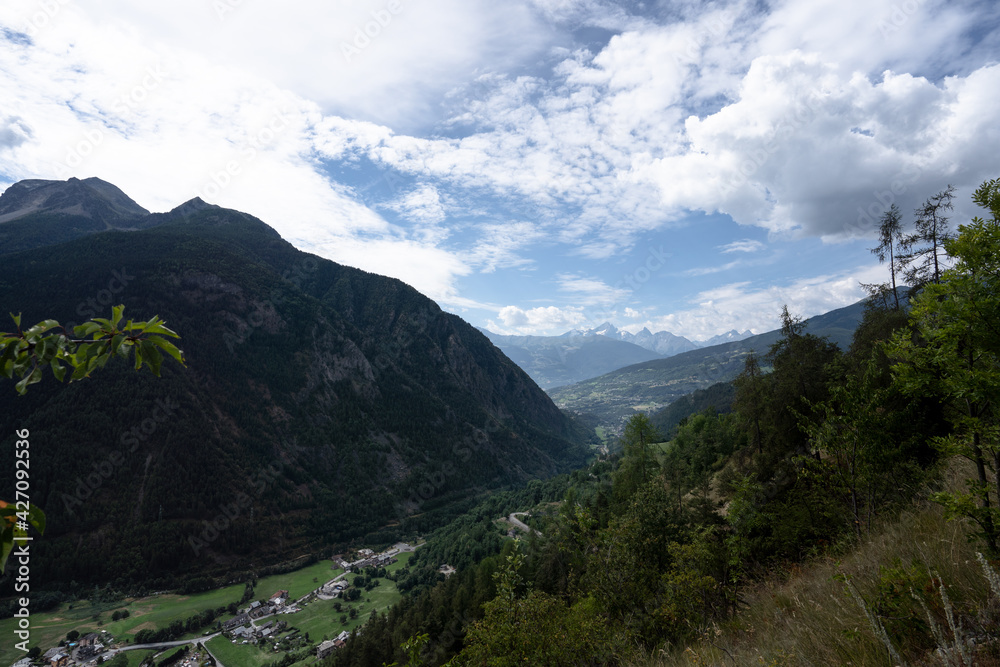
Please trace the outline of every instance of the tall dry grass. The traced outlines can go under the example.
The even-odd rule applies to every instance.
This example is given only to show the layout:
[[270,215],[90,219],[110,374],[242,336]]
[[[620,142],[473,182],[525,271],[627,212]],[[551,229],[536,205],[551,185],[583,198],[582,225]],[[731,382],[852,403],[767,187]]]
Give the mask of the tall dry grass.
[[[635,662],[636,667],[771,665],[775,666],[826,665],[879,666],[906,664],[913,666],[1000,666],[1000,590],[1000,574],[995,563],[991,566],[977,559],[977,545],[969,542],[967,526],[960,521],[945,521],[941,508],[925,502],[875,531],[839,557],[829,556],[774,572],[747,594],[747,607],[731,620],[703,632],[702,639],[694,644],[662,650]],[[957,463],[947,472],[946,486],[958,485],[967,471]]]

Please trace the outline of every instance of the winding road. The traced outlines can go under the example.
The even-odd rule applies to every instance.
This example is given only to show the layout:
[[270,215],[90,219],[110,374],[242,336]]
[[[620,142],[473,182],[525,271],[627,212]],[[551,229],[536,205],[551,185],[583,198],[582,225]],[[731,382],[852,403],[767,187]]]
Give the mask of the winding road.
[[532,528],[517,518],[519,516],[530,516],[530,512],[517,512],[509,514],[508,521],[516,527],[529,534],[533,533],[541,538],[542,533]]

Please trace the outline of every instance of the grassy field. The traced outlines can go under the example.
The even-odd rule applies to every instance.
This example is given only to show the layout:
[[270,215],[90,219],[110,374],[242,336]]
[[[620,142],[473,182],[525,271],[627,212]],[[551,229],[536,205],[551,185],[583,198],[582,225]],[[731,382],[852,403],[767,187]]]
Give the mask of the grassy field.
[[266,663],[275,661],[280,658],[282,654],[263,650],[252,644],[233,644],[226,637],[219,636],[207,642],[206,646],[216,658],[220,662],[226,667],[260,667]]
[[[381,579],[381,585],[370,591],[363,591],[359,601],[351,603],[341,601],[342,611],[337,613],[334,606],[337,600],[315,600],[298,613],[285,617],[291,625],[308,634],[311,640],[317,643],[325,636],[331,639],[335,637],[342,631],[350,631],[366,622],[372,611],[383,612],[400,599],[401,595],[393,582],[387,579]],[[402,553],[397,562],[387,567],[390,572],[400,569],[408,563],[412,553]],[[348,615],[351,607],[357,608],[358,614],[355,619],[348,619],[347,625],[341,625],[339,619],[341,615]],[[355,575],[348,575],[349,580]]]
[[283,574],[270,576],[259,579],[255,591],[255,599],[266,598],[279,590],[288,590],[291,599],[298,599],[343,572],[341,568],[335,568],[331,560],[323,560],[296,571]]
[[128,651],[124,652],[128,660],[128,667],[138,667],[144,659],[152,655],[155,655],[159,652],[155,650],[142,651],[144,650],[135,650],[133,651]]
[[[31,614],[31,646],[37,645],[44,650],[58,644],[70,630],[76,630],[82,633],[105,630],[118,639],[131,639],[138,630],[164,628],[176,620],[183,620],[206,609],[215,609],[240,600],[245,588],[239,584],[220,589],[191,595],[166,594],[97,605],[84,600],[62,605],[57,611]],[[262,578],[255,589],[255,599],[266,598],[278,590],[286,589],[293,598],[299,598],[342,572],[333,568],[330,560],[324,560],[296,571]],[[300,615],[309,626],[310,637],[319,638],[336,626],[334,636],[340,632],[339,614],[333,615],[332,602],[327,610],[322,606],[304,610],[297,615],[283,616],[292,625],[297,626]],[[381,611],[400,598],[392,581],[383,580],[382,586],[363,597],[359,607],[359,616],[346,627],[353,628],[366,618],[373,608]],[[24,655],[6,640],[0,643],[0,666],[9,665]],[[0,637],[13,637],[17,619],[0,619]],[[404,553],[387,570],[394,571],[406,565],[413,553]],[[110,615],[118,609],[128,609],[129,618],[113,622]],[[371,597],[371,603],[363,603],[365,597]],[[222,659],[226,667],[240,667],[230,665]],[[131,666],[132,652],[128,652]],[[136,657],[136,666],[141,658]]]
[[[130,639],[139,629],[167,627],[174,620],[184,620],[195,613],[210,608],[217,608],[239,600],[243,593],[243,585],[237,585],[193,595],[179,595],[169,594],[96,605],[84,600],[62,605],[55,611],[31,615],[31,646],[38,645],[44,650],[56,645],[72,629],[84,634],[88,632],[105,630],[118,639]],[[0,644],[0,665],[9,665],[24,655],[9,642],[5,641]],[[17,619],[2,619],[0,623],[0,636],[12,638]],[[128,618],[114,622],[110,621],[113,611],[126,608],[130,614]]]

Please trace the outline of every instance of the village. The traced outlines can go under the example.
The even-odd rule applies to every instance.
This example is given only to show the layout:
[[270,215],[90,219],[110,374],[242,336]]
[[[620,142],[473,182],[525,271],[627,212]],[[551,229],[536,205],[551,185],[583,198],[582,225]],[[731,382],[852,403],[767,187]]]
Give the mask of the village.
[[[311,646],[315,660],[321,660],[345,645],[351,633],[344,629],[334,636],[328,631],[318,643],[294,626],[295,616],[311,604],[321,601],[334,601],[332,609],[341,610],[340,600],[355,601],[361,599],[361,590],[347,579],[350,574],[360,575],[354,581],[364,580],[370,587],[379,583],[373,576],[364,577],[365,572],[385,575],[387,567],[397,562],[401,554],[413,552],[419,545],[398,543],[380,553],[365,547],[351,554],[334,556],[332,566],[341,569],[340,573],[295,599],[291,598],[287,589],[278,590],[265,599],[251,600],[246,606],[237,608],[234,616],[224,621],[217,620],[213,627],[199,636],[168,641],[139,644],[129,641],[129,637],[120,638],[103,629],[82,634],[72,631],[59,644],[35,655],[18,660],[10,667],[97,667],[106,663],[115,667],[133,666],[133,661],[122,662],[125,652],[147,649],[151,654],[140,663],[138,667],[155,664],[159,667],[172,664],[176,667],[242,667],[239,661],[227,656],[225,662],[218,656],[218,641],[223,639],[236,646],[249,645],[268,651],[304,651]],[[163,659],[175,647],[186,647]],[[331,614],[329,625],[332,630],[336,620]],[[351,608],[351,619],[355,618],[357,609]],[[341,625],[345,624],[346,615],[341,615]]]

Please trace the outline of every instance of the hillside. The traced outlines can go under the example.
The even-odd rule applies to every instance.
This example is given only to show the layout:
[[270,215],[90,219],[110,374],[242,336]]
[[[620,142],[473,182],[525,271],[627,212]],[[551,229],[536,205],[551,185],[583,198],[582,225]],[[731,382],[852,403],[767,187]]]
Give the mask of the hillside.
[[513,361],[526,371],[541,388],[546,389],[570,384],[601,375],[628,365],[660,358],[660,354],[632,343],[597,334],[553,336],[524,336],[502,335],[482,330],[485,335]]
[[97,178],[77,179],[72,177],[68,181],[26,180],[13,184],[0,195],[0,255],[21,251],[71,240],[110,229],[131,229],[154,224],[156,219],[114,185]]
[[[587,458],[584,431],[562,413],[528,376],[471,326],[401,282],[340,265],[297,250],[259,219],[196,201],[173,212],[136,219],[130,231],[111,230],[7,255],[0,267],[0,302],[30,323],[50,316],[66,324],[110,312],[111,303],[124,303],[126,316],[145,319],[156,313],[181,334],[188,367],[165,364],[162,379],[114,363],[87,380],[63,386],[49,377],[20,398],[7,380],[0,383],[0,467],[13,470],[13,429],[29,429],[32,435],[32,500],[48,512],[48,533],[33,549],[32,575],[49,587],[89,582],[156,589],[193,575],[229,575],[380,530],[388,540],[401,530],[434,525],[439,514],[484,491],[577,466]],[[57,210],[35,209],[19,220],[56,228],[65,221],[65,197]],[[0,481],[0,497],[13,497],[13,476]]]
[[[690,351],[670,357],[627,366],[601,376],[548,391],[556,404],[567,411],[595,415],[604,427],[616,430],[623,419],[637,411],[656,412],[678,398],[717,383],[730,381],[742,370],[744,360],[750,349],[763,356],[780,337],[780,331],[776,330],[737,341]],[[827,337],[843,349],[850,345],[852,334],[863,316],[864,301],[805,320],[806,333]]]

